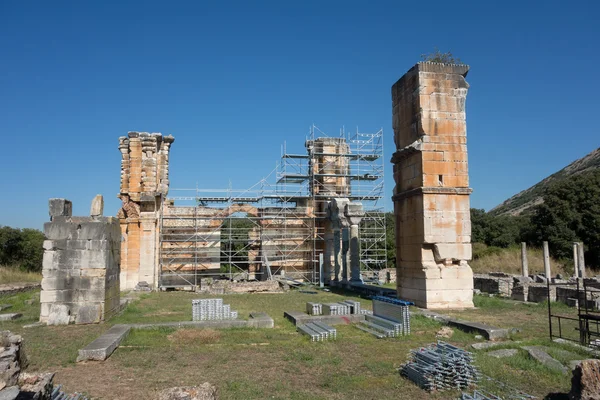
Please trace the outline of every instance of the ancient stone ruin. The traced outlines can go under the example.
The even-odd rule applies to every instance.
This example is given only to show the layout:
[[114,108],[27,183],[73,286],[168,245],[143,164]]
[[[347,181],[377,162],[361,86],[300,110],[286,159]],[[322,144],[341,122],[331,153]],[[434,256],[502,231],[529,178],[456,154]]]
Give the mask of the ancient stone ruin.
[[65,199],[49,199],[50,222],[44,224],[46,238],[44,245],[42,290],[40,296],[41,307],[40,322],[55,325],[74,323],[79,324],[96,323],[107,319],[118,311],[120,306],[120,294],[119,271],[121,237],[118,220],[113,217],[102,217],[102,198],[97,196],[92,205],[92,217],[72,217],[72,203]]
[[119,148],[122,157],[121,166],[121,181],[119,197],[122,201],[122,206],[117,215],[120,225],[123,238],[121,249],[121,290],[132,289],[140,282],[146,282],[155,288],[158,280],[158,252],[159,238],[158,234],[160,215],[162,208],[162,204],[169,190],[169,154],[171,145],[174,141],[173,136],[164,136],[159,133],[129,132],[127,137],[119,137]]
[[469,69],[468,65],[461,65],[420,62],[409,70],[392,88],[393,124],[396,151],[393,156],[395,186],[393,197],[396,222],[397,274],[398,297],[416,302],[417,306],[429,308],[472,308],[473,274],[468,262],[471,258],[471,236],[469,196],[472,190],[469,186],[467,155],[465,103],[468,87],[465,78]]

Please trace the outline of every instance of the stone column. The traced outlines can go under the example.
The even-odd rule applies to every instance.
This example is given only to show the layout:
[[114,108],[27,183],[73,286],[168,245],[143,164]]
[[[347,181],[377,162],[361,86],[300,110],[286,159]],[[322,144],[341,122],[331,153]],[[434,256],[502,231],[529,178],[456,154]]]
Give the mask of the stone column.
[[544,240],[543,244],[543,248],[544,266],[545,275],[546,279],[551,279],[551,271],[550,260],[548,242]]
[[579,274],[578,255],[578,244],[579,243],[575,242],[573,244],[573,251],[574,271],[574,276],[575,278],[579,278]]
[[584,246],[583,242],[579,242],[578,245],[578,265],[580,272],[580,274],[579,274],[581,278],[586,278],[585,262],[584,251]]
[[333,230],[333,244],[334,270],[334,282],[339,282],[341,274],[341,266],[342,262],[341,255],[341,236],[339,227],[335,226]]
[[527,246],[525,242],[521,242],[521,251],[522,271],[522,276],[526,277],[529,275],[528,272],[528,267],[527,250]]
[[349,240],[349,230],[348,226],[343,226],[342,229],[342,274],[341,272],[342,278],[342,282],[347,284],[348,280],[348,262]]
[[360,271],[360,256],[359,233],[359,225],[364,215],[363,207],[361,203],[352,202],[346,205],[344,213],[350,226],[350,260],[351,272],[350,283],[363,283]]
[[[333,229],[333,243],[335,267],[335,275],[334,282],[340,282],[340,264],[342,268],[341,277],[343,282],[347,282],[347,261],[348,243],[347,220],[344,214],[345,207],[350,201],[346,198],[335,198],[329,201],[327,215],[331,221],[331,225]],[[340,252],[340,235],[342,240],[341,253]]]
[[323,270],[324,278],[323,280],[324,284],[328,285],[331,279],[331,258],[333,253],[334,241],[334,236],[333,231],[329,230],[324,233],[324,239],[325,243],[323,257]]
[[433,309],[473,307],[473,274],[468,262],[472,256],[469,194],[473,191],[469,186],[467,150],[465,102],[469,86],[465,79],[470,67],[463,65],[422,62],[417,64],[392,86],[392,94],[394,141],[397,149],[393,156],[395,186],[393,196],[395,217],[398,233],[396,245],[398,297],[415,302],[417,306]]

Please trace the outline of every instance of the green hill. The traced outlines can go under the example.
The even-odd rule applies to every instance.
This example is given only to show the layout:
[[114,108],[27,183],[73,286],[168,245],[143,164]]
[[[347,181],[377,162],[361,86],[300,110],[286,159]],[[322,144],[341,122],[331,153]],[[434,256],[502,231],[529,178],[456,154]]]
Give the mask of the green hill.
[[542,196],[547,187],[551,184],[585,172],[600,169],[600,147],[586,156],[575,161],[559,171],[553,174],[531,187],[515,195],[489,211],[490,215],[511,215],[515,216],[531,212],[532,207],[543,202]]

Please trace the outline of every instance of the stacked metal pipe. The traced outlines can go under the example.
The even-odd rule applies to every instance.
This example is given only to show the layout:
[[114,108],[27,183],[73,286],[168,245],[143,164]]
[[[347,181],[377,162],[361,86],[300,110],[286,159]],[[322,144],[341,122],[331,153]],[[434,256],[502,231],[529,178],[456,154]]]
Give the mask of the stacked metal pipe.
[[55,387],[54,387],[52,393],[51,391],[50,399],[53,400],[86,400],[90,399],[88,397],[81,394],[76,393],[71,395],[65,393],[61,390],[62,386],[63,385],[59,385]]
[[225,320],[237,319],[238,315],[237,311],[231,311],[230,305],[224,304],[222,299],[218,298],[216,299],[198,299],[192,300],[192,313],[193,321]]
[[410,335],[410,314],[409,305],[413,304],[413,303],[401,300],[380,296],[375,296],[371,299],[373,300],[373,315],[382,318],[402,324],[402,330],[401,335]]
[[473,364],[473,357],[471,353],[457,347],[441,341],[436,344],[432,344],[426,347],[415,350],[411,350],[410,354],[411,360],[401,367],[401,374],[414,382],[422,388],[429,391],[436,390],[461,389],[466,388],[476,383],[480,375],[477,369]]
[[323,315],[346,315],[350,314],[350,307],[348,304],[340,303],[325,303],[323,304],[322,305],[322,311]]
[[301,333],[310,337],[312,341],[323,341],[331,339],[336,339],[337,335],[337,330],[334,328],[324,323],[320,322],[311,322],[297,327],[297,331]]
[[307,314],[312,315],[321,315],[322,313],[322,305],[319,303],[311,302],[307,302],[306,305],[306,310]]

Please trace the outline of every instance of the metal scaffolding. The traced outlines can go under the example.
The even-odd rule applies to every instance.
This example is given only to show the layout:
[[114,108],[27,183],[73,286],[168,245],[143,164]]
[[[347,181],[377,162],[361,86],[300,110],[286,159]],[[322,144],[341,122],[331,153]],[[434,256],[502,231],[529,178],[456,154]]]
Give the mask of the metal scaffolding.
[[[272,275],[284,275],[291,278],[314,282],[318,281],[319,257],[323,250],[323,224],[325,205],[332,197],[343,197],[362,202],[366,213],[359,227],[361,267],[365,272],[386,267],[386,235],[383,202],[384,187],[383,170],[383,132],[347,134],[343,132],[336,138],[329,137],[313,125],[305,142],[306,154],[289,154],[284,143],[280,161],[272,172],[249,189],[235,190],[231,187],[224,189],[171,189],[169,198],[162,204],[159,240],[160,287],[198,286],[201,278],[218,276],[233,279],[264,279]],[[344,151],[330,153],[323,152],[314,144],[334,138]],[[337,182],[335,194],[329,182]]]

